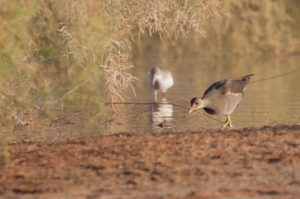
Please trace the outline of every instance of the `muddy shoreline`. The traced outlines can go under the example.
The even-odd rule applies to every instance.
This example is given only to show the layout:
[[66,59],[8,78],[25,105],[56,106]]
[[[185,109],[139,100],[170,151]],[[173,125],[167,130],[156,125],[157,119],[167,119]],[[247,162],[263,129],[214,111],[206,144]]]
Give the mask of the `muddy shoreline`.
[[47,142],[8,142],[8,148],[10,161],[8,165],[2,156],[0,164],[0,198],[182,198],[186,199],[203,198],[271,198],[275,197],[284,198],[294,198],[300,195],[300,124],[294,124],[225,130],[220,129],[202,130],[195,132],[174,132],[159,134],[136,135],[125,133],[95,138],[76,138],[63,141]]

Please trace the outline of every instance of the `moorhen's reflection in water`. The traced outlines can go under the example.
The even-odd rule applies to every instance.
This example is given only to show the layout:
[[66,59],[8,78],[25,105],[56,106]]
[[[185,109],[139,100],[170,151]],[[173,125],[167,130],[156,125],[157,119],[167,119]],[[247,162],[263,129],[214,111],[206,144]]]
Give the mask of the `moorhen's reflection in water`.
[[170,128],[174,125],[172,124],[173,116],[173,105],[168,103],[164,97],[161,102],[158,102],[161,104],[152,104],[148,106],[149,115],[149,119],[154,129],[166,128]]

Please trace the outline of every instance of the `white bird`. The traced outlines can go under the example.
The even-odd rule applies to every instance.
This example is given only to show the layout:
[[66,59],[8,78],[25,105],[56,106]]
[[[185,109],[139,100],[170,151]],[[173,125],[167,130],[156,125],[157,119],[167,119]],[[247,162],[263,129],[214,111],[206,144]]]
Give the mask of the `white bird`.
[[157,95],[158,91],[162,91],[162,95],[164,98],[166,90],[173,86],[174,82],[171,71],[166,69],[164,69],[157,67],[152,68],[152,69],[148,78],[148,82],[151,87],[152,90],[154,90],[154,97],[156,102],[157,100]]

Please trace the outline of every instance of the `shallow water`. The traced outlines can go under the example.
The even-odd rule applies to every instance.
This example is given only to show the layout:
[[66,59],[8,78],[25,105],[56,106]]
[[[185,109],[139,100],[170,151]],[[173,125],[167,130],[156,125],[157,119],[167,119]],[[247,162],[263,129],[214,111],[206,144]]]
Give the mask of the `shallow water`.
[[[132,96],[128,101],[149,103],[153,102],[153,94],[147,82],[148,71],[155,65],[171,69],[174,77],[175,83],[173,87],[167,91],[165,99],[160,94],[158,100],[163,104],[151,104],[121,105],[121,111],[117,115],[112,117],[109,107],[104,111],[100,112],[95,109],[95,105],[91,104],[82,107],[74,106],[65,106],[64,109],[57,108],[52,110],[58,114],[60,119],[54,120],[50,123],[49,128],[43,128],[43,130],[22,130],[6,131],[3,136],[7,139],[44,140],[53,140],[62,139],[80,136],[97,136],[108,134],[123,132],[143,134],[142,133],[172,131],[193,131],[205,128],[218,128],[223,124],[219,123],[227,118],[220,116],[213,116],[212,119],[205,116],[203,110],[188,117],[188,110],[180,106],[190,107],[190,99],[195,96],[201,97],[206,88],[216,81],[227,78],[238,77],[252,73],[256,74],[252,78],[245,91],[244,99],[240,105],[231,116],[234,127],[241,127],[288,123],[295,123],[300,121],[300,65],[300,56],[291,56],[287,57],[283,60],[271,59],[255,61],[247,59],[240,59],[235,63],[217,60],[203,60],[191,55],[187,55],[179,59],[165,58],[157,52],[147,55],[143,54],[141,59],[137,58],[136,66],[133,71],[134,75],[140,79],[134,84],[136,91],[136,97]],[[293,72],[270,80],[258,81],[262,79],[284,74],[298,68]],[[176,104],[168,104],[169,101]]]
[[[235,64],[224,62],[220,64],[212,62],[208,65],[204,62],[194,57],[185,57],[191,61],[185,62],[184,60],[172,63],[172,68],[175,84],[167,93],[166,101],[170,101],[184,106],[189,107],[189,101],[194,96],[201,97],[206,88],[216,81],[227,78],[238,77],[252,73],[256,74],[252,78],[245,91],[244,99],[240,105],[234,112],[232,116],[234,127],[241,127],[298,122],[300,118],[300,68],[299,64],[300,56],[291,56],[283,60],[277,60],[271,59],[260,61],[243,60]],[[153,131],[161,130],[163,128],[158,128],[157,123],[161,123],[165,119],[167,124],[165,128],[180,130],[196,130],[200,128],[216,128],[220,126],[220,123],[203,115],[204,112],[192,114],[191,118],[186,118],[188,110],[170,105],[162,104],[155,109],[149,109],[149,122],[146,118],[139,123]],[[152,94],[145,81],[141,81],[136,85],[137,91],[137,96],[136,101],[152,101]],[[133,106],[131,111],[136,112],[143,112],[144,106]],[[135,74],[142,80],[146,78],[146,71]],[[283,76],[268,80],[258,81],[267,78],[284,74]],[[221,117],[213,117],[219,120],[223,121],[227,118]],[[186,100],[173,100],[186,96]],[[284,75],[291,70],[295,72]],[[152,119],[156,116],[156,120]]]

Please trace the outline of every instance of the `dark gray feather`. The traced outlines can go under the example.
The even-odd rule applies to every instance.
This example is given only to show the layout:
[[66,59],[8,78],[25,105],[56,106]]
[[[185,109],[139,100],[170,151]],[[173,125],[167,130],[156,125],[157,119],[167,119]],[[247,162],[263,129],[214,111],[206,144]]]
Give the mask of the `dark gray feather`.
[[216,113],[214,109],[205,107],[203,108],[207,113],[212,115]]
[[204,97],[206,96],[215,89],[218,90],[220,90],[224,87],[226,80],[221,80],[223,81],[216,82],[209,87],[204,93],[202,97],[202,98],[206,98]]

